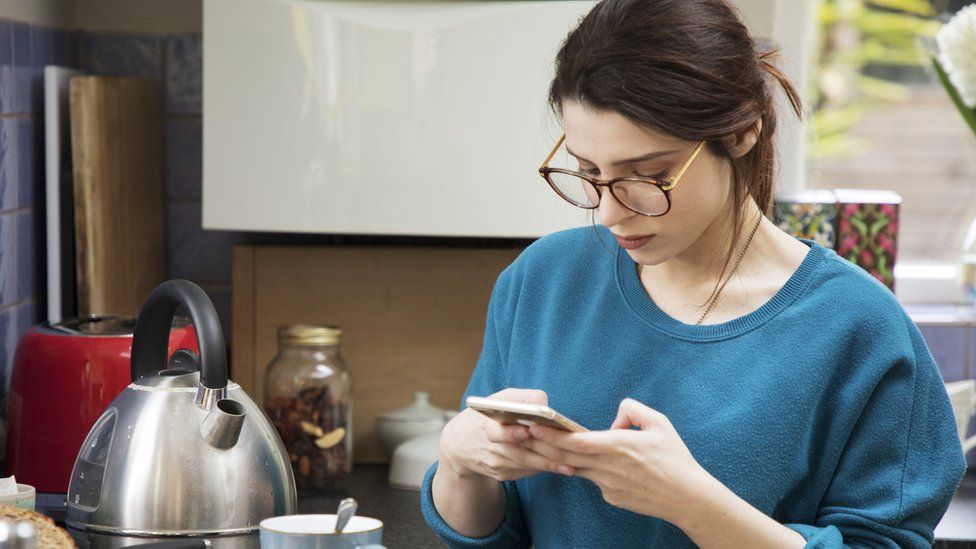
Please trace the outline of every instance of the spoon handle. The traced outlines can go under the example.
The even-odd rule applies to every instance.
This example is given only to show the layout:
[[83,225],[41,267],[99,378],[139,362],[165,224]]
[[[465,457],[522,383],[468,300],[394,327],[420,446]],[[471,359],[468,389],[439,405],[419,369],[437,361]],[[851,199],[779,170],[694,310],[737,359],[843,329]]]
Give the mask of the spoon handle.
[[357,510],[358,505],[354,498],[346,498],[340,502],[337,513],[336,533],[341,533]]

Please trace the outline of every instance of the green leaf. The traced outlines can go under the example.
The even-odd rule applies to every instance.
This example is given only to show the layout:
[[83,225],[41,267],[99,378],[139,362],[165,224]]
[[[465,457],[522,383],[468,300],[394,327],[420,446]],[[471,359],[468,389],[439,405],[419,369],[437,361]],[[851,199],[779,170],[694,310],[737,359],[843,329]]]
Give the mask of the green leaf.
[[876,38],[869,38],[865,37],[859,47],[848,50],[837,56],[836,61],[848,65],[859,67],[870,63],[879,64],[911,66],[921,66],[927,63],[927,58],[914,42],[910,42],[903,46],[895,45]]
[[813,126],[818,136],[825,136],[833,133],[846,131],[863,119],[864,113],[864,109],[854,105],[841,108],[820,110],[813,116]]
[[858,233],[864,235],[869,234],[867,225],[865,224],[863,220],[857,217],[850,217],[849,222],[856,228]]
[[965,104],[940,63],[937,58],[933,58],[932,62],[940,81],[952,100],[958,110],[972,131],[976,136],[976,112]]
[[840,158],[855,156],[866,151],[866,148],[862,140],[850,136],[842,133],[833,136],[825,137],[817,137],[808,141],[808,155],[813,159]]
[[869,4],[875,6],[911,13],[923,17],[931,17],[935,15],[934,11],[930,3],[924,0],[870,0]]
[[938,21],[909,15],[875,10],[862,10],[856,19],[857,28],[864,34],[887,34],[899,32],[914,35],[929,35],[937,32],[941,25]]

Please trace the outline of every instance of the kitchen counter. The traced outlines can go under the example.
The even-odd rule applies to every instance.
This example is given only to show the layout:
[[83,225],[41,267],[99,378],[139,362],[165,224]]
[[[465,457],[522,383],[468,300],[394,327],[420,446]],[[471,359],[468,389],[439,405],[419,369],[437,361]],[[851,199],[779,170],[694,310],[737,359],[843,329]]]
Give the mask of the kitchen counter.
[[[416,549],[445,547],[427,525],[422,516],[419,503],[419,492],[391,488],[386,484],[388,467],[375,465],[356,465],[345,494],[300,497],[298,503],[300,513],[335,513],[339,502],[346,497],[354,497],[359,505],[359,514],[379,519],[384,522],[383,544],[392,549],[407,548]],[[935,549],[976,549],[976,471],[970,470],[943,521],[952,520],[953,524],[939,524]]]

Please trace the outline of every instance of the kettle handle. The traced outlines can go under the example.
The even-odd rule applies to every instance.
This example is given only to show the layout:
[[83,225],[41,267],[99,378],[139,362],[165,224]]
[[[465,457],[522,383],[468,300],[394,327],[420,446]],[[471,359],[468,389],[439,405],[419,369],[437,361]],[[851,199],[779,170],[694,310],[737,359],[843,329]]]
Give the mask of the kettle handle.
[[187,280],[170,280],[159,285],[150,293],[139,314],[134,331],[131,355],[131,380],[136,380],[166,367],[171,327],[177,307],[182,305],[188,312],[195,329],[199,350],[200,384],[206,388],[219,390],[227,387],[228,379],[225,345],[218,316],[211,300],[199,286]]

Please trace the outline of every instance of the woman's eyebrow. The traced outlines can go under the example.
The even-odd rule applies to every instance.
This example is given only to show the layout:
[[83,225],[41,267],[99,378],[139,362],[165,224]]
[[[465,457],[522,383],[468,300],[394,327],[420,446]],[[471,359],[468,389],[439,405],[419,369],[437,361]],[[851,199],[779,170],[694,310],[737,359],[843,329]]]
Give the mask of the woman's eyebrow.
[[[616,166],[635,163],[648,160],[678,152],[677,150],[671,150],[669,151],[661,151],[648,153],[640,156],[628,159],[620,160],[614,162],[610,165]],[[579,160],[593,164],[593,162],[581,157],[570,150],[568,146],[566,148],[567,152]]]

